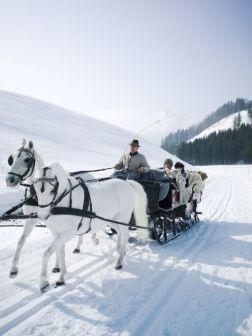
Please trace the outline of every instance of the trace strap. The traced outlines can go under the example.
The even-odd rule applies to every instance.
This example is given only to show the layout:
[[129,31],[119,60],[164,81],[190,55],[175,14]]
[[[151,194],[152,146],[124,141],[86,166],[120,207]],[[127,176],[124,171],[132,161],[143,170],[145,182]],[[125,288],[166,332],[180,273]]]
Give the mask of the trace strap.
[[[51,215],[71,215],[83,217],[88,218],[91,220],[96,218],[104,221],[121,225],[129,227],[133,225],[127,223],[116,221],[115,221],[111,219],[105,218],[96,214],[95,212],[91,211],[83,211],[83,209],[79,209],[73,208],[69,209],[68,207],[56,207],[51,210]],[[148,230],[149,228],[142,226],[138,225],[134,225],[134,227],[142,229],[146,229]],[[88,232],[91,230],[87,231]]]
[[[90,219],[89,226],[88,230],[84,233],[88,233],[91,229],[91,221],[96,218],[101,220],[104,221],[121,225],[130,227],[132,225],[128,223],[121,222],[106,218],[98,215],[94,212],[92,210],[92,204],[89,191],[88,188],[83,179],[79,178],[80,182],[80,183],[76,185],[66,192],[65,192],[54,202],[51,205],[50,215],[69,215],[82,217],[78,226],[77,231],[79,230],[82,225],[82,222],[83,218],[88,218]],[[60,207],[56,205],[68,194],[71,193],[73,189],[74,189],[79,186],[83,187],[84,194],[84,198],[83,207],[84,208],[80,209],[69,207]],[[134,225],[134,227],[141,229],[145,229],[149,230],[149,228],[142,226],[138,225]],[[88,211],[89,206],[90,210]]]
[[[22,215],[24,214],[14,214],[12,215],[4,215],[0,217],[0,221],[14,220],[19,219],[37,218],[38,218],[38,215],[36,214]],[[0,225],[2,227],[4,227],[4,225]],[[6,227],[10,225],[5,225]],[[11,226],[13,226],[12,224]],[[23,226],[22,224],[21,226]],[[44,225],[43,227],[45,227]]]
[[23,201],[18,204],[7,211],[0,217],[3,217],[11,214],[20,208],[24,205],[31,205],[36,206],[37,204],[36,200],[32,197],[28,197],[30,198],[27,198]]

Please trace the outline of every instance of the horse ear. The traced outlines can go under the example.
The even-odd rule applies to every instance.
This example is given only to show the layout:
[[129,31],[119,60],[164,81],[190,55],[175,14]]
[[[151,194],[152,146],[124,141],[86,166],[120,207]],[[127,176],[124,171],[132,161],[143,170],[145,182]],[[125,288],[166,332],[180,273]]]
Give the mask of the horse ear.
[[31,141],[29,141],[29,149],[33,149],[33,142]]
[[12,166],[13,162],[13,157],[11,154],[8,159],[8,162],[9,166]]
[[22,143],[21,145],[24,146],[26,145],[26,140],[27,139],[23,138]]

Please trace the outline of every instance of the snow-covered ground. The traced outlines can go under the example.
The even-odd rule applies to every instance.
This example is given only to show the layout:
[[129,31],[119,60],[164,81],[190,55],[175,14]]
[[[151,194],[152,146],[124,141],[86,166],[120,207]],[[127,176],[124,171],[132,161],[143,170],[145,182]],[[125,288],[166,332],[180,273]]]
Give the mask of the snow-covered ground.
[[234,119],[237,118],[238,114],[240,113],[241,119],[241,123],[247,125],[247,124],[251,124],[251,120],[249,118],[248,114],[248,110],[242,110],[244,111],[238,112],[237,112],[227,117],[222,119],[209,127],[191,139],[186,142],[192,142],[197,139],[204,138],[215,132],[218,133],[218,132],[223,131],[234,128]]
[[[68,277],[66,287],[57,289],[51,288],[46,294],[41,295],[38,287],[42,253],[51,238],[47,229],[36,228],[28,240],[21,257],[19,276],[15,279],[9,279],[8,274],[16,242],[22,230],[15,228],[1,229],[1,239],[0,262],[1,266],[0,309],[1,313],[0,328],[0,335],[53,335],[57,336],[68,335],[182,335],[252,335],[252,200],[251,196],[252,178],[252,166],[217,166],[202,168],[209,174],[201,207],[203,211],[201,222],[176,240],[167,246],[161,246],[152,241],[143,248],[129,243],[125,267],[120,271],[114,270],[115,254],[115,241],[100,233],[100,245],[94,246],[87,235],[84,239],[82,254],[71,254],[76,242],[74,238],[67,246]],[[51,283],[56,280],[56,275],[50,274]],[[53,268],[53,259],[49,267]]]
[[[99,236],[100,242],[99,246],[94,246],[89,235],[84,237],[84,243],[80,255],[71,253],[76,244],[76,237],[66,245],[66,257],[68,268],[65,287],[52,288],[58,276],[51,273],[49,278],[51,285],[50,290],[42,295],[39,289],[39,277],[42,255],[51,238],[49,230],[40,228],[34,229],[22,252],[19,267],[19,275],[14,279],[9,279],[9,270],[18,238],[22,233],[22,228],[1,228],[0,235],[0,335],[21,336],[33,336],[128,335],[206,336],[219,335],[252,335],[252,166],[214,166],[200,168],[208,173],[209,177],[206,184],[203,200],[200,207],[203,212],[200,223],[166,246],[160,246],[154,240],[144,247],[129,243],[124,268],[120,271],[114,270],[116,237],[110,238],[101,232]],[[105,167],[113,165],[132,136],[129,132],[84,116],[67,111],[62,115],[58,107],[12,94],[0,93],[1,136],[0,149],[0,201],[1,211],[15,203],[22,193],[17,189],[11,190],[4,187],[4,177],[7,171],[6,158],[20,142],[23,136],[31,138],[46,161],[51,160],[61,161],[68,170]],[[145,153],[152,167],[158,166],[167,155],[160,149],[142,139],[141,151]],[[54,263],[54,255],[50,262],[50,269]]]

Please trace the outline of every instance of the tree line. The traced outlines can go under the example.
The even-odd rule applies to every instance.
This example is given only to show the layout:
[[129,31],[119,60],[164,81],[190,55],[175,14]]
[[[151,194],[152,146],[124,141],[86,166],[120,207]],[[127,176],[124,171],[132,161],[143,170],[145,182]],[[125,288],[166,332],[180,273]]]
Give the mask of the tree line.
[[[175,132],[170,133],[162,140],[161,147],[171,153],[176,154],[176,150],[177,146],[183,142],[185,142],[197,135],[210,126],[222,119],[234,113],[241,111],[245,109],[252,110],[252,100],[248,100],[244,98],[237,98],[236,101],[229,101],[220,107],[215,111],[206,117],[203,121],[196,125],[193,125],[186,129],[180,129]],[[237,122],[239,125],[239,120]]]
[[241,124],[240,128],[230,129],[218,133],[214,132],[205,138],[197,139],[188,143],[184,142],[176,147],[176,155],[183,160],[191,164],[196,165],[223,164],[232,164],[243,163],[252,164],[252,126]]

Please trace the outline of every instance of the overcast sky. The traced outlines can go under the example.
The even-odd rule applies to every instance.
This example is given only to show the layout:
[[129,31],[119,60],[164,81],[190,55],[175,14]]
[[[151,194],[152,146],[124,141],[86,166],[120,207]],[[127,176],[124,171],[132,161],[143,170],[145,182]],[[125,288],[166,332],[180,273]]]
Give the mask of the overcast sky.
[[[0,89],[24,94],[54,103],[110,122],[129,129],[137,133],[143,128],[147,127],[146,131],[141,133],[155,140],[178,127],[185,127],[200,120],[209,113],[227,101],[239,97],[252,98],[252,0],[246,0],[77,0],[0,0]],[[152,126],[159,118],[163,121]]]

